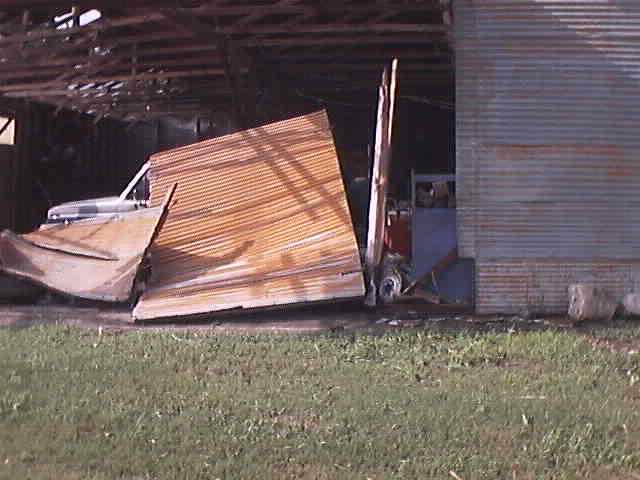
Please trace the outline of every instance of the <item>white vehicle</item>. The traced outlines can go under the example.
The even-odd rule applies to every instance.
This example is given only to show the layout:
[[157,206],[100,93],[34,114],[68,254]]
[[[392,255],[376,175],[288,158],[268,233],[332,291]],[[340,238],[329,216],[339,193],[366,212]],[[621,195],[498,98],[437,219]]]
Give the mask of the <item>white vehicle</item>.
[[46,224],[54,223],[71,222],[91,218],[104,217],[108,217],[123,213],[134,211],[148,206],[148,181],[146,176],[150,163],[146,162],[119,196],[107,197],[77,201],[67,202],[53,207],[48,210]]

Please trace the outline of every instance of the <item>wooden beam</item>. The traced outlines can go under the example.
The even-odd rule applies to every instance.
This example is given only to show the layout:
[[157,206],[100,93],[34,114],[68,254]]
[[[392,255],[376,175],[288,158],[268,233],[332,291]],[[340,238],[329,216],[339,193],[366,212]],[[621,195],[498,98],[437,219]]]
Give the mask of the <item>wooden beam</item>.
[[231,92],[232,108],[233,115],[235,122],[239,125],[244,125],[244,120],[241,107],[241,94],[238,80],[232,67],[232,54],[230,41],[219,37],[218,40],[218,44],[221,51],[225,52],[224,59],[224,70],[228,88]]
[[[203,69],[198,69],[182,71],[175,71],[139,74],[135,80],[155,80],[204,76],[219,76],[224,75],[224,69],[220,68],[205,68]],[[67,87],[68,82],[62,82],[51,81],[47,82],[36,82],[16,84],[0,85],[0,92],[17,92],[25,90],[42,89],[63,89]],[[131,80],[130,74],[126,75],[119,75],[89,78],[85,83],[127,82]]]
[[45,28],[35,29],[23,34],[16,34],[0,38],[0,48],[12,44],[49,38],[62,37],[68,37],[77,34],[84,34],[88,32],[97,32],[113,28],[139,25],[151,22],[162,21],[164,18],[162,14],[156,12],[152,12],[141,15],[110,20],[104,18],[100,20],[84,26],[64,29],[59,29]]
[[220,57],[217,55],[213,57],[198,57],[185,59],[148,61],[134,63],[130,57],[105,57],[106,62],[94,63],[86,63],[78,65],[79,68],[66,68],[58,66],[34,68],[19,68],[15,69],[7,68],[0,69],[0,81],[20,79],[43,78],[50,77],[57,74],[63,73],[57,80],[63,80],[68,81],[73,78],[84,78],[88,82],[92,81],[90,77],[98,73],[108,71],[110,75],[115,75],[116,73],[130,71],[135,67],[139,70],[147,70],[152,68],[163,69],[174,67],[205,67],[222,66]]
[[397,60],[394,58],[390,70],[387,66],[384,71],[380,88],[375,135],[375,146],[370,191],[370,198],[368,220],[367,248],[365,254],[365,271],[367,275],[368,289],[365,303],[370,306],[376,306],[377,287],[379,278],[378,271],[382,261],[384,229],[386,221],[386,206],[391,159],[391,143],[393,119],[396,91]]
[[[11,61],[0,64],[0,72],[22,70],[28,70],[53,67],[73,67],[77,65],[83,65],[91,61],[93,57],[85,53],[81,55],[74,55],[63,57],[40,57],[35,60],[29,60]],[[217,51],[217,46],[208,44],[197,44],[172,47],[160,47],[143,49],[139,48],[137,53],[139,61],[143,61],[148,58],[168,55],[172,55],[171,59],[176,54],[189,54],[198,53],[205,54],[205,58],[209,61],[216,59],[221,60],[221,56],[212,54]],[[108,54],[103,58],[108,58],[125,60],[131,57],[130,53],[123,53],[117,52]],[[159,63],[165,60],[159,60]]]
[[[282,71],[299,72],[310,72],[319,71],[329,74],[333,73],[358,72],[379,72],[386,62],[361,64],[350,62],[332,62],[324,64],[313,61],[309,63],[295,63],[282,66]],[[414,72],[425,74],[440,72],[453,72],[454,68],[453,64],[425,64],[427,63],[417,64],[408,61],[407,65],[403,65],[403,74],[409,75]]]
[[194,38],[201,40],[208,40],[216,43],[221,54],[225,77],[232,96],[232,109],[237,123],[243,127],[247,126],[246,109],[243,102],[240,76],[246,69],[247,60],[241,63],[240,57],[247,55],[237,49],[232,39],[223,37],[219,32],[220,29],[213,25],[202,21],[186,9],[162,9],[161,13],[181,29],[191,32]]
[[[120,100],[112,100],[100,98],[96,98],[86,102],[85,105],[88,107],[97,107],[107,105],[115,104],[123,106],[130,106],[133,108],[137,106],[145,106],[150,104],[161,105],[187,105],[194,106],[203,104],[201,97],[197,99],[177,97],[168,100],[167,98],[158,96],[158,97],[146,99],[139,99],[135,98]],[[218,94],[214,96],[208,96],[206,100],[217,99],[217,100],[224,99],[229,100],[229,93],[227,90],[218,92]]]
[[354,33],[362,32],[367,33],[439,33],[444,34],[448,33],[450,29],[442,24],[406,23],[395,23],[351,24],[339,23],[341,24],[324,24],[270,25],[248,26],[242,28],[234,27],[220,27],[215,30],[222,34],[245,34],[258,35],[284,33],[289,34],[303,33],[308,34],[316,33],[329,34]]
[[290,50],[283,54],[275,53],[268,53],[262,57],[268,61],[276,61],[279,63],[304,63],[312,61],[337,61],[341,62],[347,59],[353,62],[376,60],[382,62],[387,61],[389,58],[396,57],[403,61],[403,65],[410,60],[445,60],[452,57],[452,53],[448,52],[423,48],[387,48],[370,49],[364,48],[349,48],[341,49],[330,52],[320,51],[316,51],[309,49],[302,49]]
[[215,42],[221,34],[215,26],[207,23],[195,16],[187,9],[181,9],[173,8],[171,9],[163,9],[159,12],[162,16],[164,20],[168,20],[174,27],[183,31],[193,37],[208,41]]
[[[246,7],[244,13],[239,13],[240,15],[244,14],[245,16],[239,20],[234,22],[234,26],[241,26],[250,24],[269,15],[276,14],[283,14],[283,7],[289,7],[299,2],[299,0],[281,0],[272,5],[264,7],[254,7],[247,15]],[[214,13],[218,15],[224,15],[226,14],[221,12],[225,7],[218,7]],[[202,11],[208,12],[208,10],[204,10]],[[298,14],[296,11],[294,15]]]
[[358,36],[337,36],[327,35],[320,37],[301,36],[293,38],[289,36],[285,37],[269,37],[263,38],[259,37],[238,41],[242,44],[248,46],[260,46],[264,47],[275,46],[329,46],[352,45],[364,46],[365,45],[383,45],[406,44],[434,44],[434,38],[427,35],[367,36],[362,35]]
[[344,2],[334,3],[318,2],[314,5],[300,4],[300,0],[285,0],[271,4],[216,6],[202,6],[183,10],[191,10],[192,14],[200,15],[231,16],[246,15],[233,25],[243,25],[270,15],[333,15],[337,16],[383,14],[396,15],[401,13],[422,12],[441,12],[444,7],[436,3],[412,2],[397,4],[371,2],[367,4],[351,4]]
[[[364,45],[374,45],[421,44],[439,42],[446,44],[446,36],[439,33],[432,32],[420,34],[368,35],[324,35],[317,37],[309,35],[300,35],[295,37],[288,35],[283,37],[273,36],[240,38],[235,41],[238,46],[257,47],[315,46]],[[109,48],[114,48],[135,43],[141,44],[174,41],[180,39],[194,38],[194,34],[186,29],[173,29],[173,30],[127,35],[120,34],[116,36],[104,35],[97,45]],[[291,32],[284,31],[280,33],[287,34]]]
[[[47,8],[53,10],[68,9],[71,2],[68,0],[0,0],[0,8],[12,10],[22,10],[26,8],[41,9]],[[94,8],[98,9],[103,8],[114,8],[114,0],[74,0],[72,3],[79,7]],[[176,0],[127,0],[127,6],[132,7],[156,7],[159,5],[175,5]]]
[[71,40],[57,43],[53,45],[49,44],[43,44],[26,48],[22,42],[5,46],[0,45],[0,55],[9,60],[16,60],[21,62],[30,61],[39,58],[47,58],[49,59],[56,58],[63,54],[67,55],[75,49],[82,48],[90,41],[95,33],[86,32],[86,34],[80,35]]
[[452,11],[452,7],[451,0],[439,0],[442,10],[442,16],[443,24],[448,26],[452,26],[452,17],[453,19]]

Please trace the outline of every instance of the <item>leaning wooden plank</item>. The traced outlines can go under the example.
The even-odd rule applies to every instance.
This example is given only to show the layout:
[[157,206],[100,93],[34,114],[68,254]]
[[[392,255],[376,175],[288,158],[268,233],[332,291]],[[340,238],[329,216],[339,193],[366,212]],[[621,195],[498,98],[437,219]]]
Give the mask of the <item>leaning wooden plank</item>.
[[157,205],[166,186],[178,181],[180,186],[164,227],[152,247],[152,275],[150,283],[134,311],[134,318],[144,320],[202,314],[237,308],[254,308],[346,298],[361,297],[364,293],[360,259],[332,134],[326,113],[322,111],[316,113],[216,138],[152,156],[150,162],[151,205]]
[[396,83],[397,59],[393,59],[390,71],[385,67],[379,89],[379,98],[376,127],[373,165],[372,169],[368,219],[368,225],[367,244],[365,256],[365,270],[367,275],[368,289],[366,304],[370,306],[376,306],[376,278],[379,266],[382,260],[383,248],[384,227],[386,216],[386,205],[389,173],[391,161],[391,144]]
[[112,218],[86,220],[66,225],[62,224],[46,227],[27,235],[21,236],[7,230],[0,234],[0,271],[31,282],[63,295],[101,301],[124,302],[130,298],[139,267],[148,249],[164,220],[175,186],[168,193],[161,205],[155,208],[117,215]]

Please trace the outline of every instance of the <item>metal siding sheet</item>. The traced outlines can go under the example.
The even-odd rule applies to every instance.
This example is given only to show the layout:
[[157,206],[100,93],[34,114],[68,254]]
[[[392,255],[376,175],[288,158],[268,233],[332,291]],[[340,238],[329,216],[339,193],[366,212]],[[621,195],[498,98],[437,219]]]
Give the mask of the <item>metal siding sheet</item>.
[[478,313],[483,314],[499,313],[516,314],[525,307],[538,313],[549,314],[566,313],[568,306],[568,286],[573,283],[583,283],[601,285],[617,298],[622,298],[626,293],[637,292],[640,287],[640,261],[580,261],[560,259],[556,260],[499,260],[477,263],[477,293],[476,308]]
[[547,312],[566,310],[567,284],[586,275],[599,285],[621,292],[633,287],[640,251],[640,197],[637,193],[640,171],[637,167],[640,138],[635,130],[640,116],[640,97],[636,94],[640,72],[640,46],[636,40],[640,26],[640,1],[576,0],[569,2],[553,0],[461,0],[454,2],[456,27],[457,173],[460,255],[477,259],[477,311],[484,313],[511,311],[532,302]]
[[139,266],[162,221],[167,202],[161,207],[119,215],[111,219],[96,219],[81,221],[70,224],[47,225],[32,233],[20,236],[7,230],[0,234],[0,271],[30,281],[66,295],[95,300],[121,302],[129,299]]
[[149,319],[207,313],[234,308],[251,308],[331,299],[360,297],[365,293],[360,258],[334,144],[326,113],[320,112],[212,139],[151,156],[151,205],[157,204],[160,190],[177,181],[176,200],[152,249],[153,271],[151,284],[134,310],[135,319]]

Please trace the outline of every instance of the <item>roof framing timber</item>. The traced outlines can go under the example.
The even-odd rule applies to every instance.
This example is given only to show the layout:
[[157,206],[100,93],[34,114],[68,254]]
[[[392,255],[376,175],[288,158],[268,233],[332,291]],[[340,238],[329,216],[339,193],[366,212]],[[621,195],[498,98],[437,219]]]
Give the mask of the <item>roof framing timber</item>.
[[[0,0],[0,94],[8,97],[29,98],[76,110],[99,111],[98,115],[140,119],[169,108],[162,92],[172,91],[171,111],[215,110],[217,101],[225,103],[224,108],[255,109],[256,88],[270,88],[258,77],[272,71],[303,89],[309,87],[318,92],[324,88],[327,93],[342,91],[351,81],[353,89],[370,90],[376,86],[377,71],[392,57],[400,58],[400,72],[403,88],[450,81],[452,70],[450,0],[378,0],[374,1],[352,0],[319,2],[310,0],[128,0],[123,7],[110,0],[75,0],[74,27],[59,28],[63,22],[52,19],[70,9],[68,0]],[[102,14],[100,20],[80,26],[79,13],[98,8]]]

